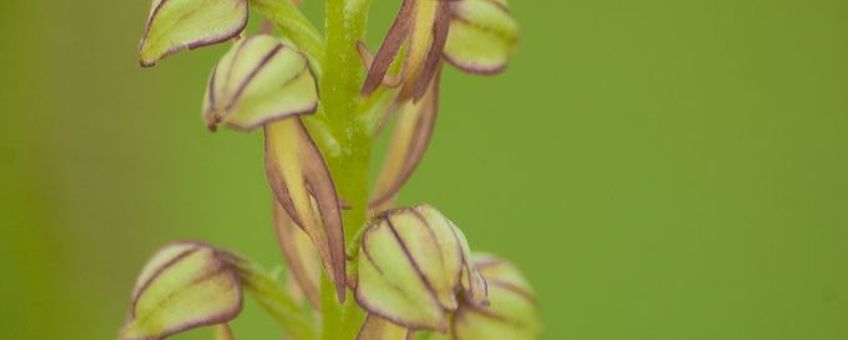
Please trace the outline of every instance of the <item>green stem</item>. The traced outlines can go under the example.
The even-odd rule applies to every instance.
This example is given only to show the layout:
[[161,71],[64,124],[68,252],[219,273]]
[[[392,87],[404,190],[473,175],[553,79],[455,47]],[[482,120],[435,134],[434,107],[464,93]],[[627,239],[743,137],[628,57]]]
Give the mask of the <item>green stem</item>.
[[[354,237],[365,224],[368,216],[367,205],[369,192],[368,185],[369,165],[373,140],[370,131],[362,126],[358,120],[361,96],[360,89],[363,79],[363,66],[356,49],[356,41],[363,39],[367,16],[367,12],[372,0],[327,0],[326,5],[326,25],[325,29],[327,42],[325,58],[322,64],[326,73],[320,80],[320,88],[324,112],[329,127],[341,146],[341,154],[329,157],[328,162],[340,198],[350,205],[350,209],[343,211],[343,220],[345,228],[345,238],[348,243],[354,241]],[[329,282],[323,282],[322,287],[322,295],[323,339],[332,340],[355,339],[364,314],[355,301],[354,297],[349,292],[344,305],[340,305],[335,298]]]

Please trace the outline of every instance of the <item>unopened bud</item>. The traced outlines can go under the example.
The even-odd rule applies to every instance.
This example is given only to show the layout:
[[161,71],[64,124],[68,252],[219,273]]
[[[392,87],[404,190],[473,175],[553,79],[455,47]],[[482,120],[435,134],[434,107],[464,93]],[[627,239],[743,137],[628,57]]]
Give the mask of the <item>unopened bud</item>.
[[157,339],[166,337],[182,331],[198,327],[224,323],[234,318],[242,309],[242,290],[237,274],[231,264],[230,255],[206,244],[195,242],[177,242],[166,246],[156,252],[146,265],[138,278],[133,292],[129,318],[120,335],[120,339]]
[[357,301],[370,312],[401,326],[411,329],[429,329],[443,332],[447,330],[447,314],[458,308],[457,294],[478,305],[486,305],[486,283],[470,265],[470,252],[465,237],[455,225],[431,206],[422,205],[412,208],[402,208],[387,212],[375,223],[369,226],[363,236],[360,250],[356,293]]
[[195,48],[225,41],[234,37],[244,30],[248,20],[248,5],[247,0],[153,0],[146,24],[145,31],[139,47],[140,53],[140,62],[142,66],[153,66],[159,60],[166,56],[181,50]]
[[317,88],[305,56],[292,47],[269,35],[261,34],[244,39],[233,46],[215,67],[210,78],[204,101],[203,113],[209,127],[214,130],[219,123],[238,130],[250,130],[272,121],[296,115],[315,112],[318,101]]

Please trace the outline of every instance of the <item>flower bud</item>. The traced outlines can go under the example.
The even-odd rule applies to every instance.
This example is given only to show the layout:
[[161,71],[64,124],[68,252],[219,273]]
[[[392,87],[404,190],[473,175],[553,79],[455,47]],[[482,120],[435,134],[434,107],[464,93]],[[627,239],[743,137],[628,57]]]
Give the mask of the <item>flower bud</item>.
[[245,28],[248,18],[248,7],[247,0],[153,0],[147,21],[144,34],[140,44],[140,62],[142,66],[153,66],[157,61],[166,56],[181,50],[195,48],[221,42],[235,37]]
[[483,276],[488,284],[488,295],[490,304],[486,306],[462,303],[452,319],[451,332],[455,340],[498,339],[529,340],[537,338],[540,332],[540,328],[534,295],[529,285],[519,270],[511,264],[498,258],[487,255],[475,255],[474,266]]
[[163,338],[185,330],[198,327],[224,323],[234,318],[242,309],[242,291],[237,274],[232,266],[228,255],[206,244],[194,242],[177,242],[159,249],[147,263],[137,280],[133,293],[129,318],[121,332],[120,339],[142,339]]
[[204,117],[210,129],[214,130],[219,122],[238,130],[250,130],[271,121],[295,115],[315,112],[318,101],[317,88],[305,56],[290,46],[269,35],[261,34],[244,39],[233,46],[215,67],[210,78],[204,101]]
[[514,50],[518,41],[518,25],[509,12],[506,0],[461,0],[450,2],[452,16],[450,26],[450,30],[444,52],[447,61],[453,65],[467,72],[482,74],[492,74],[502,71],[506,66],[507,60]]
[[455,225],[431,206],[422,205],[417,207],[392,210],[383,215],[364,232],[360,250],[356,291],[357,302],[370,312],[395,324],[411,329],[428,329],[442,331],[447,331],[447,313],[458,308],[457,292],[461,293],[465,299],[479,305],[486,304],[486,283],[470,265],[470,252],[465,237]]

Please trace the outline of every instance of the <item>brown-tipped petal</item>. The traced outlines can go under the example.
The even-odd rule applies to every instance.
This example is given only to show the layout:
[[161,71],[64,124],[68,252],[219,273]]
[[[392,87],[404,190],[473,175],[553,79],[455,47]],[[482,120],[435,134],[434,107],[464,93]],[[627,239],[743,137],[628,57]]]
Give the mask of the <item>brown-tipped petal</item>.
[[323,264],[335,286],[339,301],[345,301],[345,267],[346,263],[345,246],[339,203],[331,175],[318,149],[309,135],[299,117],[293,117],[265,125],[266,145],[265,161],[269,183],[277,199],[292,219],[312,240],[321,256]]
[[432,81],[440,71],[442,63],[441,62],[449,31],[450,25],[450,11],[447,3],[440,1],[436,17],[433,28],[433,42],[428,53],[427,59],[425,60],[422,72],[415,84],[413,97],[415,101],[420,100],[428,90]]
[[[436,40],[435,33],[438,19],[442,16],[448,6],[442,1],[424,0],[414,1],[413,17],[412,26],[409,33],[407,54],[403,66],[404,81],[397,98],[398,102],[404,102],[414,96],[419,79],[423,79],[431,78],[434,73],[425,74],[425,69],[429,61],[432,61],[431,53]],[[424,84],[429,83],[425,79]]]
[[224,323],[225,324],[220,324],[215,326],[215,340],[234,340],[235,338],[228,324]]
[[413,7],[418,0],[404,0],[404,1],[375,58],[370,68],[362,89],[363,95],[369,95],[381,84],[390,66],[402,44],[406,39],[410,32],[410,28],[412,24],[414,8]]
[[146,67],[153,66],[159,60],[168,55],[184,49],[191,49],[224,41],[234,37],[244,30],[248,19],[248,7],[247,0],[153,0],[146,24],[144,34],[139,47],[141,65]]
[[297,285],[298,290],[303,294],[314,308],[320,308],[320,277],[321,259],[309,236],[292,221],[283,207],[275,199],[274,204],[274,217],[276,234],[290,271]]
[[139,277],[133,292],[129,318],[120,335],[120,339],[142,339],[163,338],[188,329],[226,322],[232,319],[240,312],[242,305],[242,290],[238,278],[229,261],[229,256],[210,246],[199,242],[176,242],[160,249],[148,262]]
[[505,69],[509,57],[517,46],[519,33],[517,24],[507,9],[505,1],[487,0],[463,0],[449,3],[453,14],[450,31],[444,52],[445,59],[453,65],[469,73],[484,74],[492,74],[497,73]]
[[[370,52],[364,42],[358,41],[356,45],[358,53],[359,54],[365,68],[370,71],[374,60],[374,56]],[[392,88],[399,86],[402,80],[402,76],[395,74],[385,74],[383,80],[382,85]]]
[[407,340],[411,335],[409,330],[399,325],[393,323],[385,319],[373,314],[369,314],[364,323],[357,336],[357,340]]
[[261,34],[244,39],[234,45],[216,66],[210,78],[204,101],[203,115],[208,125],[213,129],[217,124],[222,123],[231,128],[243,131],[251,130],[271,121],[282,119],[290,116],[315,112],[318,101],[317,88],[306,58],[299,52],[270,35]]
[[381,172],[378,178],[370,205],[373,211],[381,211],[390,206],[393,198],[410,177],[422,159],[430,142],[438,111],[440,74],[433,79],[429,90],[422,100],[417,103],[409,101],[400,109],[390,145],[383,162]]

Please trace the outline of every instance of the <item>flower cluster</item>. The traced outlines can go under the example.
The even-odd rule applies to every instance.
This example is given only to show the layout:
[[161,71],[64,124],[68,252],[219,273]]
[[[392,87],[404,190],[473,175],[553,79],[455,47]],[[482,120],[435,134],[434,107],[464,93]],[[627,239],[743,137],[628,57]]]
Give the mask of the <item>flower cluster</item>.
[[[174,52],[234,40],[232,47],[213,68],[204,94],[202,116],[207,127],[214,132],[221,126],[246,133],[262,128],[265,138],[265,165],[269,186],[273,192],[276,235],[288,265],[288,285],[232,252],[199,242],[175,242],[157,251],[144,268],[133,291],[129,317],[119,336],[123,339],[157,339],[200,326],[215,326],[217,339],[233,339],[227,323],[240,313],[245,291],[278,320],[292,339],[317,339],[322,324],[325,339],[332,324],[353,324],[357,332],[338,331],[339,338],[378,339],[406,339],[414,335],[456,339],[533,339],[540,331],[532,290],[517,269],[499,258],[473,253],[463,232],[438,210],[429,205],[394,207],[394,198],[425,155],[436,121],[443,62],[473,74],[493,74],[503,70],[518,41],[518,27],[505,0],[405,0],[375,56],[355,34],[332,36],[333,32],[364,32],[351,24],[364,23],[370,1],[328,0],[326,40],[290,0],[153,0],[140,46],[140,65],[151,67]],[[339,189],[347,181],[367,181],[367,162],[354,161],[391,116],[396,116],[391,142],[374,188],[358,193]],[[269,29],[257,34],[245,33],[251,9],[273,21],[281,34],[275,37]],[[334,80],[339,74],[323,74],[326,68],[360,82],[361,88],[350,92]],[[362,62],[326,51],[358,51]],[[338,320],[327,319],[340,316],[323,309],[343,307],[348,311]],[[337,103],[353,112],[333,112]]]

